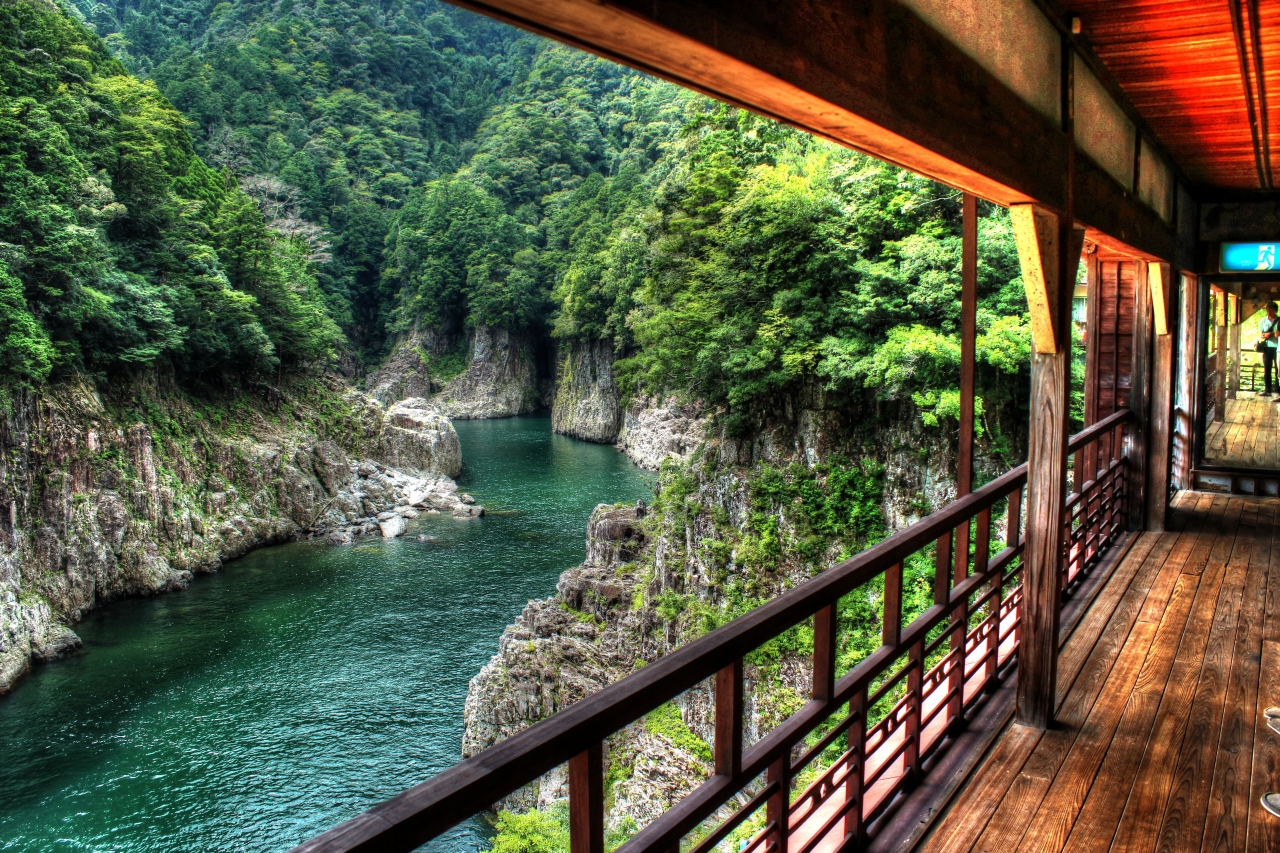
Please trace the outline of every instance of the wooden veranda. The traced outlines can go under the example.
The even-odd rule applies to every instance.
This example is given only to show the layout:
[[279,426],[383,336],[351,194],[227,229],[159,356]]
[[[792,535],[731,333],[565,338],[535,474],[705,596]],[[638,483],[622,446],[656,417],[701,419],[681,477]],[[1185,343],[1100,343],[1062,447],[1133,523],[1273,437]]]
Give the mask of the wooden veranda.
[[[1275,504],[1262,497],[1203,496],[1196,485],[1280,496],[1280,471],[1269,469],[1270,429],[1243,392],[1240,328],[1247,305],[1280,293],[1280,269],[1222,270],[1223,244],[1269,240],[1259,259],[1279,254],[1280,202],[1271,163],[1280,123],[1272,121],[1268,94],[1280,86],[1280,14],[1259,0],[610,0],[455,0],[464,6],[652,73],[924,174],[964,192],[958,499],[914,525],[559,713],[303,844],[300,851],[410,851],[560,764],[568,764],[571,853],[604,853],[604,739],[700,682],[714,683],[714,775],[619,847],[618,853],[801,853],[866,850],[1258,850],[1280,848],[1277,826],[1258,804],[1258,793],[1280,783],[1280,743],[1258,712],[1279,699]],[[1029,462],[972,492],[978,198],[1010,208],[1032,331]],[[744,743],[743,655],[802,622],[813,627],[812,688],[804,706],[754,743]],[[881,646],[846,673],[836,672],[837,600],[870,583],[883,584]],[[1074,291],[1084,266],[1085,429],[1070,436]],[[910,620],[902,612],[903,563],[922,554],[933,563],[932,605]],[[749,818],[763,823],[740,852],[725,850],[728,837]],[[1226,428],[1230,404],[1258,430]]]
[[1060,661],[1056,725],[1048,731],[1017,725],[1008,728],[920,848],[927,853],[983,851],[1125,851],[1280,850],[1280,821],[1261,808],[1262,793],[1280,790],[1280,735],[1268,728],[1263,710],[1280,704],[1280,501],[1186,492],[1175,501],[1167,531],[1142,534],[1112,573],[1083,618],[1065,640]]

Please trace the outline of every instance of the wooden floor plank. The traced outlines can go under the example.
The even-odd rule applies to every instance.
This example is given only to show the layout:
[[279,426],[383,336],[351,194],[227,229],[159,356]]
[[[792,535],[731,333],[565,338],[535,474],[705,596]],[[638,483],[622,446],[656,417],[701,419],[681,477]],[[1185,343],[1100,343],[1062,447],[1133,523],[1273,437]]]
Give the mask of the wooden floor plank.
[[1244,848],[1247,829],[1253,746],[1257,709],[1271,539],[1275,518],[1275,503],[1257,501],[1252,503],[1251,546],[1243,591],[1241,615],[1238,625],[1221,735],[1218,747],[1201,849],[1226,852]]
[[[1192,572],[1181,572],[1178,577],[1179,591],[1164,612],[1150,651],[1145,658],[1131,694],[1120,699],[1126,702],[1112,740],[1098,747],[1106,752],[1096,776],[1090,776],[1086,796],[1063,806],[1079,808],[1079,817],[1066,839],[1055,848],[1083,851],[1106,849],[1110,846],[1125,803],[1125,794],[1129,793],[1158,711],[1163,691],[1176,660],[1175,654],[1186,626],[1195,613],[1209,613],[1216,598],[1216,577],[1204,578],[1215,594],[1207,595],[1200,590],[1202,575]],[[1085,784],[1083,780],[1075,783],[1076,792]],[[1188,561],[1170,563],[1185,568]]]
[[[1267,814],[1257,801],[1265,791],[1280,790],[1280,735],[1267,728],[1262,709],[1280,703],[1280,501],[1252,497],[1183,493],[1173,499],[1167,533],[1141,536],[1114,571],[1065,644],[1060,658],[1058,726],[1042,734],[1010,725],[922,847],[929,853],[954,850],[996,853],[1106,850],[1143,853],[1213,850],[1280,851],[1280,820]],[[1235,447],[1245,453],[1260,439],[1255,432],[1233,426]]]
[[[1126,642],[1105,686],[1076,738],[1049,791],[1041,803],[1018,849],[1022,853],[1044,853],[1061,850],[1066,842],[1115,735],[1131,696],[1143,694],[1135,689],[1139,673],[1151,665],[1157,677],[1167,674],[1173,658],[1172,647],[1159,641],[1161,632],[1181,634],[1200,582],[1198,575],[1178,574],[1172,593],[1164,608],[1164,619],[1159,623],[1139,621]],[[1164,649],[1170,649],[1166,660],[1150,665],[1152,658],[1160,658]],[[1152,701],[1150,712],[1154,715],[1156,703]]]
[[[926,852],[969,850],[985,828],[992,815],[1037,744],[1041,732],[1011,723],[1005,734],[975,775],[976,783],[965,788],[950,808],[956,819],[942,822],[942,830],[925,839],[920,849]],[[1191,513],[1171,513],[1170,530],[1164,534],[1145,533],[1115,569],[1065,643],[1059,662],[1059,696],[1066,696],[1119,602],[1137,576],[1146,587],[1150,581],[1146,579],[1164,564],[1178,537],[1192,519]]]
[[1245,849],[1251,853],[1280,853],[1280,820],[1267,813],[1260,805],[1260,798],[1265,792],[1280,791],[1280,737],[1268,727],[1263,711],[1270,706],[1280,706],[1280,532],[1273,526],[1271,532],[1266,605],[1264,617],[1262,656],[1254,734],[1250,789],[1248,800],[1249,811]]
[[[1174,665],[1165,684],[1151,683],[1147,685],[1149,692],[1160,696],[1160,704],[1148,743],[1134,780],[1111,846],[1112,851],[1153,849],[1174,782],[1175,759],[1184,740],[1190,712],[1209,639],[1208,632],[1196,628],[1211,621],[1221,593],[1220,581],[1225,574],[1225,563],[1218,563],[1209,573],[1212,582],[1201,584],[1202,595],[1188,621],[1188,627],[1179,643]],[[1106,811],[1106,805],[1098,805],[1098,810]]]
[[1280,443],[1276,440],[1280,432],[1280,411],[1274,401],[1263,399],[1248,392],[1242,392],[1240,398],[1226,401],[1224,420],[1211,422],[1206,428],[1204,461],[1208,464],[1247,467],[1280,468]]
[[1044,734],[1012,783],[975,846],[976,850],[1013,850],[1020,844],[1027,827],[1049,788],[1136,623],[1149,603],[1168,601],[1179,573],[1178,567],[1167,562],[1162,565],[1153,565],[1141,584],[1135,579],[1125,594],[1058,710],[1056,727]]
[[[1232,566],[1224,554],[1226,537],[1222,536],[1215,548],[1206,573],[1222,573],[1223,581],[1210,627],[1199,679],[1181,747],[1174,765],[1173,784],[1165,809],[1155,849],[1159,851],[1198,851],[1202,840],[1208,793],[1222,722],[1225,697],[1243,588],[1243,566]],[[1188,631],[1201,631],[1203,623],[1188,626]]]

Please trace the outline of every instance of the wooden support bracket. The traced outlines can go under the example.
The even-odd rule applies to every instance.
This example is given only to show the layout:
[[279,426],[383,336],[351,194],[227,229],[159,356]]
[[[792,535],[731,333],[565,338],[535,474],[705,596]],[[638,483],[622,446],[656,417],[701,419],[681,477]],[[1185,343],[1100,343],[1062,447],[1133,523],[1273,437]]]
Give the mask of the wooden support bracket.
[[[1065,351],[1071,342],[1058,340],[1058,328],[1059,285],[1058,216],[1050,211],[1033,204],[1016,204],[1009,207],[1032,324],[1032,340],[1035,351],[1042,354],[1051,354]],[[1084,246],[1086,231],[1081,227],[1072,227],[1071,257],[1078,261]],[[1062,285],[1070,288],[1074,286],[1073,280]]]
[[1033,345],[1036,352],[1048,354],[1059,352],[1060,343],[1057,339],[1058,267],[1057,241],[1058,237],[1057,216],[1051,212],[1032,204],[1016,204],[1009,207],[1031,319]]
[[1147,267],[1154,321],[1154,331],[1157,336],[1169,335],[1169,301],[1168,297],[1171,278],[1171,269],[1170,264],[1149,262]]

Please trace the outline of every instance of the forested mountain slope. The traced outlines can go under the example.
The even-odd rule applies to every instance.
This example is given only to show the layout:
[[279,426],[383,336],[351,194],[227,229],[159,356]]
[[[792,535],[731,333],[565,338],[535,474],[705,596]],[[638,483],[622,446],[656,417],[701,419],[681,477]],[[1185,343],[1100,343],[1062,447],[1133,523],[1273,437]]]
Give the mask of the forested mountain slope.
[[[614,65],[432,1],[365,4],[348,0],[229,3],[77,0],[77,8],[134,70],[147,75],[195,123],[198,148],[257,195],[299,199],[296,215],[326,230],[334,260],[319,267],[329,306],[370,370],[390,351],[387,368],[370,376],[369,387],[388,401],[410,393],[435,394],[458,415],[525,411],[556,396],[557,427],[600,441],[617,437],[623,399],[678,392],[723,412],[739,429],[772,394],[812,384],[922,410],[929,423],[956,414],[958,366],[959,194],[928,181]],[[992,433],[1022,417],[1012,399],[1027,357],[1027,333],[1013,242],[1003,212],[990,209],[981,229],[980,385]],[[487,358],[488,375],[459,377],[475,358]],[[487,409],[475,397],[504,396],[505,404]],[[587,422],[613,410],[611,425]]]
[[375,516],[415,496],[453,508],[449,480],[462,466],[453,426],[421,400],[385,409],[327,372],[347,346],[316,281],[325,257],[313,234],[279,218],[270,221],[229,170],[211,168],[196,154],[186,121],[153,85],[131,76],[99,40],[58,6],[45,0],[0,0],[0,694],[36,659],[54,658],[79,644],[70,627],[101,600],[173,589],[256,546],[309,534],[377,530]]

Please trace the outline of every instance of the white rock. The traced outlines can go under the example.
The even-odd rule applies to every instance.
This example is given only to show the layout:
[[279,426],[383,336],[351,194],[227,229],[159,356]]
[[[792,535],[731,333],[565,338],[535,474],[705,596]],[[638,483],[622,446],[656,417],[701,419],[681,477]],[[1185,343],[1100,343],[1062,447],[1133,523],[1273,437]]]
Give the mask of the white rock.
[[407,529],[407,522],[405,518],[398,515],[392,514],[391,518],[379,522],[379,527],[381,534],[384,538],[394,538],[404,535]]

